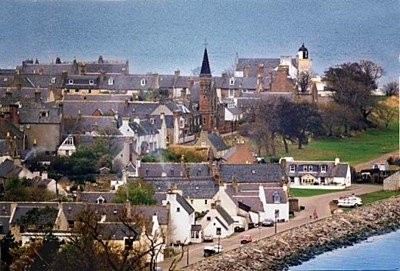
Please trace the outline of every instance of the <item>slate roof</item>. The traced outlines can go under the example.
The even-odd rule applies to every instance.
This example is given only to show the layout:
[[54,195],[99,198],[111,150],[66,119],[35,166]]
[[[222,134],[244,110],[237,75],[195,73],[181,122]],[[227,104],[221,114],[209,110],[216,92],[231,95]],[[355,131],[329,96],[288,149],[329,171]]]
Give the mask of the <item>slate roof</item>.
[[221,151],[225,150],[229,148],[224,141],[218,134],[214,133],[210,133],[209,135],[208,133],[208,138],[210,142],[215,148],[217,151]]
[[168,224],[169,216],[169,212],[166,206],[156,205],[143,205],[139,206],[132,206],[132,212],[133,216],[138,213],[143,215],[149,219],[151,219],[154,214],[157,214],[159,224],[162,225],[166,225]]
[[97,199],[100,197],[101,197],[105,200],[104,203],[112,203],[115,196],[115,193],[113,192],[81,192],[80,195],[80,201],[82,202],[97,203]]
[[[30,210],[37,209],[42,209],[47,207],[50,208],[57,210],[57,203],[53,204],[49,203],[37,203],[25,204],[20,203],[22,204],[18,204],[10,220],[10,224],[14,224],[14,223],[18,222],[19,219],[27,214]],[[57,219],[57,211],[53,216],[45,218],[50,220],[42,221],[41,220],[41,224],[44,224],[48,222],[55,223],[56,217]]]
[[0,165],[0,177],[5,178],[9,177],[9,176],[13,171],[15,167],[13,160],[7,159],[2,163]]
[[[76,75],[71,75],[66,77],[64,88],[69,89],[78,89],[82,88],[87,89],[98,89],[99,87],[99,78],[98,76]],[[69,83],[72,82],[71,84]]]
[[274,202],[274,194],[277,193],[279,194],[281,201],[280,199],[280,203],[287,203],[288,201],[287,195],[286,194],[282,187],[278,188],[271,188],[265,187],[264,190],[266,198],[266,202],[269,204],[273,204]]
[[89,203],[74,202],[76,203],[62,203],[62,207],[64,215],[68,221],[74,221],[79,213],[84,210],[93,210],[98,216],[99,221],[101,216],[105,215],[105,222],[120,222],[122,218],[126,215],[125,208],[124,204],[113,204],[107,203],[103,204]]
[[217,193],[219,188],[215,181],[213,177],[206,177],[193,179],[189,180],[186,178],[159,178],[155,179],[149,178],[152,180],[144,180],[151,184],[156,192],[157,197],[161,199],[165,199],[165,196],[161,196],[162,193],[167,193],[175,184],[178,190],[181,190],[184,197],[188,199],[212,199]]
[[[245,67],[249,67],[249,77],[257,77],[258,65],[263,63],[264,67],[264,75],[267,76],[270,69],[276,69],[280,64],[280,58],[239,58],[237,63],[236,66],[236,71],[243,71]],[[293,66],[297,66],[295,58],[292,58],[292,62]]]
[[230,224],[234,223],[234,220],[222,206],[218,205],[217,205],[216,209],[217,211],[221,216],[227,223],[228,225],[232,225]]
[[[20,124],[61,124],[61,116],[60,111],[58,106],[54,106],[48,105],[44,103],[36,103],[32,101],[31,102],[22,104],[24,105],[19,110]],[[45,116],[42,114],[46,114]]]
[[177,192],[176,197],[177,201],[185,210],[189,215],[193,213],[195,211],[193,207],[179,194]]
[[8,233],[10,229],[9,225],[9,221],[10,217],[6,217],[0,216],[0,226],[3,226],[1,227],[0,227],[1,229],[0,234],[6,234]]
[[[313,175],[315,177],[345,177],[350,164],[346,163],[339,163],[335,166],[334,161],[293,161],[286,163],[286,172],[289,177],[300,177],[309,174]],[[295,165],[295,171],[293,172],[290,171],[290,165]],[[321,171],[321,166],[326,165],[326,172]],[[306,170],[303,169],[306,168]]]
[[200,231],[202,230],[202,226],[200,225],[191,225],[191,231],[201,232]]
[[221,164],[219,167],[219,172],[221,180],[225,182],[232,182],[232,178],[235,177],[238,183],[244,182],[246,183],[257,182],[281,182],[282,172],[281,168],[279,164]]
[[132,130],[139,136],[154,135],[159,133],[157,127],[155,126],[147,120],[141,120],[140,123],[134,122],[130,122],[129,125]]
[[133,240],[139,240],[140,238],[140,229],[133,226],[132,225],[132,230],[122,223],[98,223],[98,229],[102,238],[105,238],[102,240],[124,240],[125,237],[129,237],[131,238],[135,237],[137,238]]
[[171,177],[181,177],[186,176],[187,170],[189,169],[191,178],[211,176],[211,171],[208,163],[184,163],[183,165],[180,163],[141,163],[139,170],[139,176],[143,178],[150,178]]

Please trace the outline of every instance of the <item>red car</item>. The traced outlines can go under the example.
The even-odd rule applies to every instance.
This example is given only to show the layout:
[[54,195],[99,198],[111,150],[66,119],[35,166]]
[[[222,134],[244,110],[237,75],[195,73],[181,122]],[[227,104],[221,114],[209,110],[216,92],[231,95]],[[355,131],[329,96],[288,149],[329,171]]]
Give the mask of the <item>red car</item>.
[[251,235],[243,235],[241,238],[241,244],[246,244],[252,242],[252,238]]

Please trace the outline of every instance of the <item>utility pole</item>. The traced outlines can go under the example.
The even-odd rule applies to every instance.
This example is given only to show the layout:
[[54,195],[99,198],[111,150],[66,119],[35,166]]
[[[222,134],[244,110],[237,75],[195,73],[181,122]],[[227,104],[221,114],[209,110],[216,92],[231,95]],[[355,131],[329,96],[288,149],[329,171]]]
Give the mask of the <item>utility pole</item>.
[[187,265],[189,265],[189,257],[190,259],[189,254],[189,245],[187,245]]

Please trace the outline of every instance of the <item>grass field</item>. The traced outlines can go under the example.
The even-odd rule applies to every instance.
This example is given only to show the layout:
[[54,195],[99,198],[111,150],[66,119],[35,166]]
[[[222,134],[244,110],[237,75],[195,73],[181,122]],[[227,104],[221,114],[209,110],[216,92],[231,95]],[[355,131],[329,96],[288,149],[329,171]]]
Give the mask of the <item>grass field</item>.
[[308,197],[320,195],[325,194],[333,193],[337,192],[341,192],[344,190],[334,190],[316,189],[303,189],[291,188],[290,190],[290,194],[294,197]]
[[[399,120],[398,113],[391,123],[388,128],[381,128],[371,129],[359,133],[350,138],[320,138],[305,145],[303,149],[299,150],[295,144],[289,146],[290,154],[285,154],[282,147],[278,153],[278,157],[289,156],[293,157],[297,160],[334,160],[335,157],[339,157],[343,161],[348,162],[352,165],[354,165],[369,161],[383,155],[399,149]],[[391,107],[398,108],[398,97],[381,98],[382,102]]]
[[400,191],[376,191],[378,192],[367,193],[369,194],[365,194],[358,196],[362,199],[363,203],[363,204],[367,204],[384,199],[394,196],[400,196]]

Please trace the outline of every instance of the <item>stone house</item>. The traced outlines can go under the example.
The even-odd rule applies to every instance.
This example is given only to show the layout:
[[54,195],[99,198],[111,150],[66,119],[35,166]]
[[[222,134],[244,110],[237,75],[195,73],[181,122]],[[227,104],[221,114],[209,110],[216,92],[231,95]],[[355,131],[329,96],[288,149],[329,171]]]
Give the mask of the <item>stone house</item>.
[[383,190],[388,191],[399,191],[400,189],[400,171],[397,171],[397,172],[388,177],[383,180]]
[[206,131],[202,131],[195,145],[203,147],[210,147],[215,157],[221,157],[225,155],[229,148],[224,141],[217,131],[212,131],[214,132],[209,133]]

